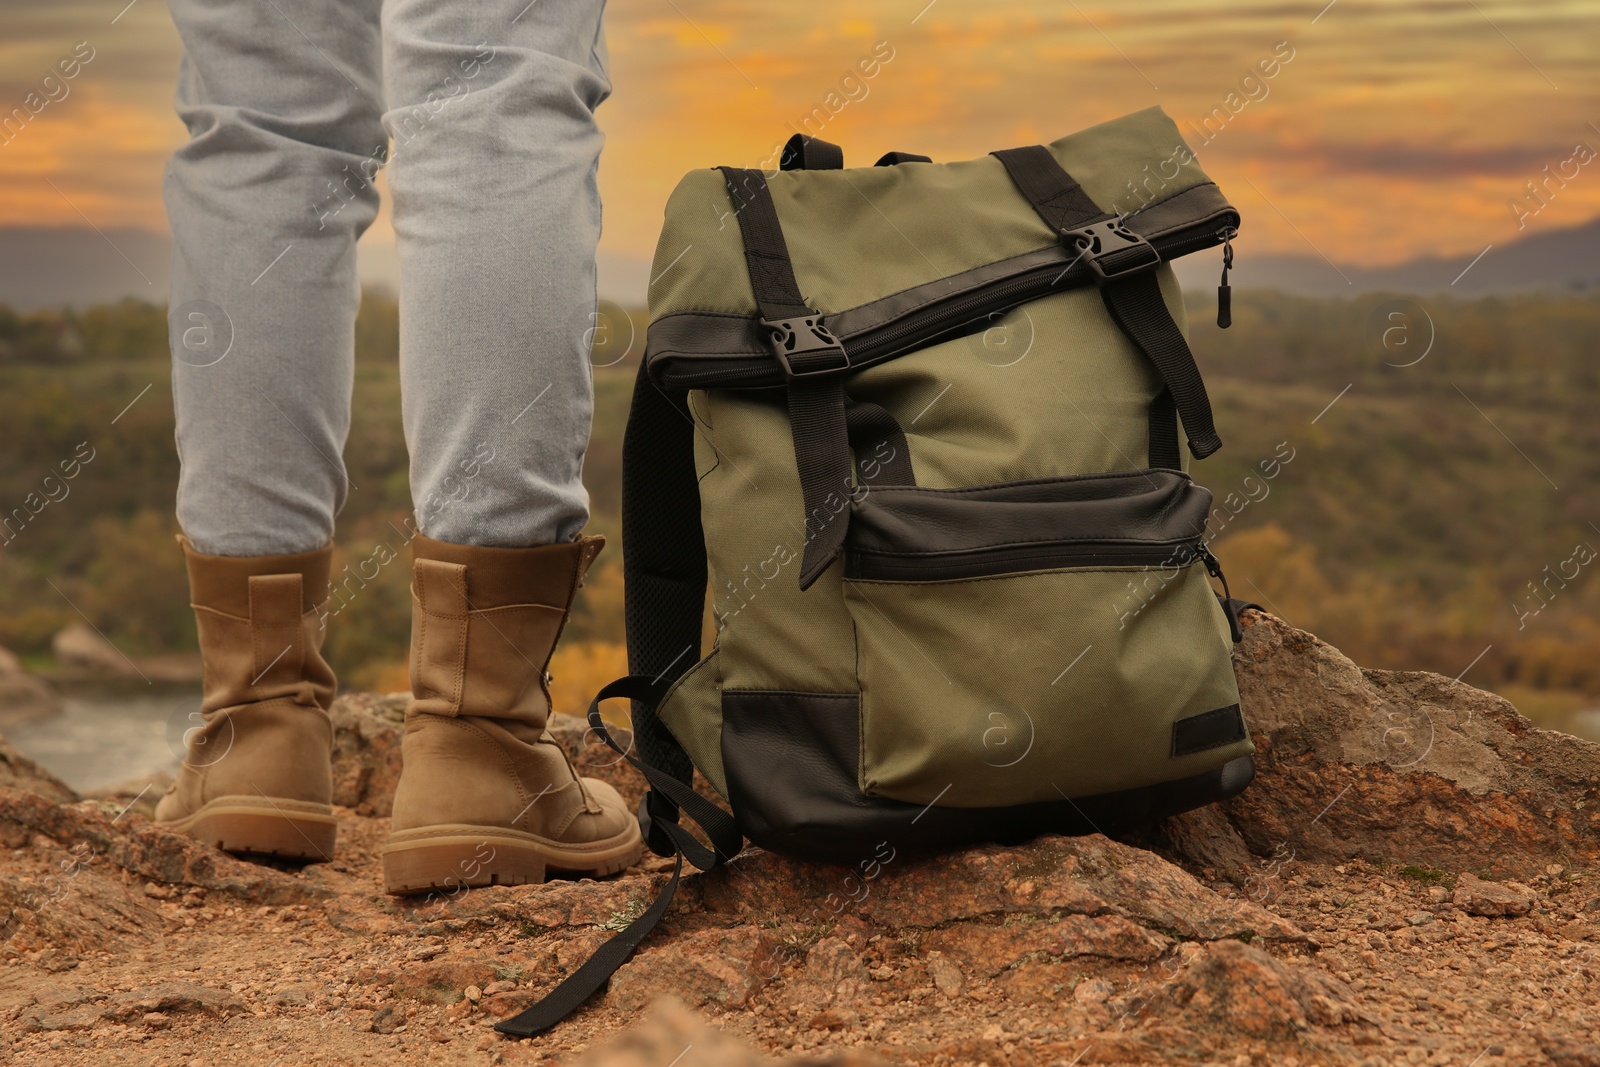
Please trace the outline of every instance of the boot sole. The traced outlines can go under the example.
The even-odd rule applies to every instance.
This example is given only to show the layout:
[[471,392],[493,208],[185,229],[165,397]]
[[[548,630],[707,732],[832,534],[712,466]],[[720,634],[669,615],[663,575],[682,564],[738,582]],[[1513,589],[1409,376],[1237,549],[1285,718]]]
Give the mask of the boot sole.
[[337,828],[331,806],[279,798],[232,796],[217,798],[183,819],[159,824],[164,828],[188,835],[228,853],[317,861],[331,861],[335,851]]
[[457,825],[436,826],[393,833],[382,852],[385,888],[389,894],[402,895],[476,887],[543,883],[552,871],[595,877],[616,874],[637,862],[644,848],[637,825],[630,824],[629,830],[610,839],[582,845],[572,845],[504,828]]

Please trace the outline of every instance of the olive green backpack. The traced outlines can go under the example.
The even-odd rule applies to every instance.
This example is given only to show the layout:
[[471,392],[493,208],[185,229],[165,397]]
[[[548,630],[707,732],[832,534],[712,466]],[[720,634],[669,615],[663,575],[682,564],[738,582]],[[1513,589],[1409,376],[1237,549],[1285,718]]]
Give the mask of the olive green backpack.
[[[704,870],[732,859],[744,843],[875,871],[898,854],[989,841],[1120,829],[1237,794],[1254,773],[1230,655],[1243,603],[1212,590],[1220,569],[1205,544],[1211,493],[1189,480],[1178,429],[1196,459],[1220,448],[1204,386],[1185,338],[1182,297],[1168,261],[1231,241],[1240,220],[1163,112],[1155,107],[1040,145],[947,165],[893,152],[871,168],[844,169],[836,146],[796,136],[778,172],[730,168],[690,172],[671,194],[652,272],[648,340],[625,437],[623,532],[630,676],[604,688],[589,713],[602,737],[601,700],[633,699],[633,743],[625,753],[653,786],[639,814],[650,846],[679,865],[654,906],[545,1000],[500,1028],[519,1035],[548,1029],[606,980],[667,908],[685,856]],[[696,768],[726,803],[726,812],[689,787]],[[678,824],[680,809],[703,827],[710,848]],[[708,605],[717,639],[702,657],[701,636]],[[1227,317],[1225,269],[1218,321]]]

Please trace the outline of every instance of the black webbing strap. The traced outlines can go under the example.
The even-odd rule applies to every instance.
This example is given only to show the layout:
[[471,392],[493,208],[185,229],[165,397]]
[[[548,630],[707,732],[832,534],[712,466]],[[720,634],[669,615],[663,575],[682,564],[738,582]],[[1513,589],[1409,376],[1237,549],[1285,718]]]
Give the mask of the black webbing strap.
[[1150,467],[1181,470],[1181,458],[1179,446],[1177,409],[1169,389],[1163,384],[1148,407],[1148,463]]
[[1195,458],[1203,459],[1222,447],[1214,425],[1208,394],[1189,345],[1168,309],[1155,273],[1149,270],[1104,280],[1100,286],[1101,297],[1112,317],[1124,333],[1156,366],[1183,422],[1190,451]]
[[858,476],[862,484],[903,486],[916,484],[905,434],[898,422],[885,408],[875,403],[850,399],[846,411],[847,430],[850,446],[856,458]]
[[844,390],[841,381],[834,379],[818,382],[793,383],[787,388],[791,433],[805,508],[805,543],[798,586],[807,590],[843,552],[848,526],[853,475],[853,456],[849,446]]
[[806,305],[795,278],[787,246],[764,174],[758,169],[721,167],[740,230],[753,292],[763,319],[778,320],[816,315],[814,311]]
[[1149,462],[1152,467],[1180,468],[1173,416],[1174,409],[1181,416],[1192,455],[1203,459],[1222,446],[1214,426],[1208,395],[1188,343],[1167,308],[1153,269],[1156,263],[1146,242],[1103,249],[1085,248],[1081,236],[1074,233],[1116,217],[1101,210],[1047,148],[1038,145],[992,152],[1002,163],[1016,186],[1047,225],[1062,238],[1074,238],[1083,255],[1097,256],[1097,279],[1103,300],[1113,320],[1134,345],[1153,363],[1164,385],[1151,403],[1149,413]]
[[[623,530],[626,631],[630,672],[670,683],[699,660],[707,571],[694,456],[694,426],[685,395],[664,393],[642,368],[637,376],[623,446],[622,526]],[[654,704],[640,701],[631,709],[634,738],[642,759],[686,783],[692,779],[693,763],[657,717]],[[675,818],[674,806],[664,794],[653,789],[646,801],[652,827]],[[659,854],[671,854],[671,843],[658,832],[651,832],[650,847]]]
[[990,153],[1000,160],[1018,188],[1053,232],[1057,234],[1091,223],[1113,218],[1097,205],[1045,147],[1035,145],[998,151]]
[[931,157],[922,154],[899,151],[891,151],[886,153],[876,161],[875,166],[895,166],[905,163],[913,162],[932,163]]
[[[843,385],[839,375],[818,375],[822,371],[848,367],[848,357],[822,324],[820,316],[806,305],[799,289],[770,191],[761,170],[722,167],[739,225],[752,287],[763,321],[773,333],[775,357],[785,369],[792,438],[804,501],[806,538],[799,578],[800,589],[808,589],[843,550],[848,521],[852,471]],[[804,342],[797,342],[792,352],[784,348],[785,338],[792,342],[802,330]]]
[[780,155],[780,170],[808,170],[839,169],[843,168],[843,153],[841,148],[833,143],[796,132],[786,143]]
[[625,698],[654,707],[665,693],[668,685],[648,676],[631,675],[604,686],[589,706],[588,719],[592,731],[646,777],[653,790],[660,790],[699,825],[712,845],[709,849],[675,821],[662,824],[673,845],[675,864],[672,874],[648,909],[605,943],[588,960],[539,1001],[517,1015],[494,1024],[495,1031],[523,1038],[546,1032],[572,1013],[600,988],[624,964],[668,910],[678,886],[685,856],[700,870],[709,870],[730,861],[741,849],[744,841],[733,818],[673,775],[635,757],[616,744],[601,718],[600,703],[609,698]]

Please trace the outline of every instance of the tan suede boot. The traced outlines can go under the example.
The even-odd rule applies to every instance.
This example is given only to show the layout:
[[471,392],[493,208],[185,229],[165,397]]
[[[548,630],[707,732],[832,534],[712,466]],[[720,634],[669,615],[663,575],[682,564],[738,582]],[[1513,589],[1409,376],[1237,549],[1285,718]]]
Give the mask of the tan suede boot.
[[586,537],[573,543],[516,549],[461,546],[418,536],[414,538],[413,626],[410,669],[413,691],[402,745],[403,769],[395,796],[390,837],[383,854],[386,890],[398,894],[472,886],[541,883],[551,870],[598,876],[623,870],[641,855],[638,823],[611,785],[577,776],[563,748],[545,732],[551,708],[546,668],[584,574],[603,546],[603,537]]
[[182,536],[203,665],[202,725],[187,734],[185,762],[155,812],[156,821],[227,851],[311,860],[331,860],[337,833],[331,807],[331,728],[327,712],[335,687],[333,672],[321,655],[324,632],[320,607],[328,591],[331,546],[308,553],[262,557],[221,557],[201,554]]

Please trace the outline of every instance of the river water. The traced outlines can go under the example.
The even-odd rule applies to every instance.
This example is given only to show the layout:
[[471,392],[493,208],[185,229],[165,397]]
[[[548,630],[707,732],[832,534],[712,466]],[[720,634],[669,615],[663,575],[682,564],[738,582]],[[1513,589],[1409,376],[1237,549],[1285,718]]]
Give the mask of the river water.
[[[5,736],[22,752],[82,793],[160,772],[175,772],[183,753],[185,732],[199,723],[200,688],[119,683],[61,686],[65,709],[60,715],[8,730]],[[1537,724],[1571,733],[1600,742],[1600,709],[1589,709]]]
[[65,710],[59,715],[10,729],[5,736],[18,749],[82,793],[163,771],[175,771],[181,759],[184,732],[198,723],[200,688],[140,685],[61,686]]

